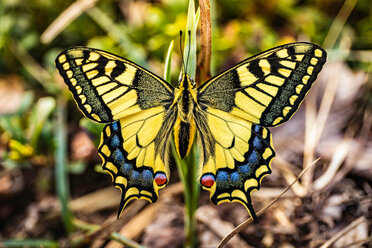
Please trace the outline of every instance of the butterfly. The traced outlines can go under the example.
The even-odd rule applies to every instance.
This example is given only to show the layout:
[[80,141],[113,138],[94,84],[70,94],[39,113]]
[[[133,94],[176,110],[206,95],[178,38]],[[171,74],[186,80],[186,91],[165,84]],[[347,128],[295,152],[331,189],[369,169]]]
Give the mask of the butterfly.
[[84,47],[77,47],[65,50],[58,55],[55,62],[56,66],[72,94],[77,106],[87,118],[95,122],[107,124],[103,129],[98,150],[103,162],[103,169],[110,174],[114,185],[122,190],[122,195],[118,213],[118,218],[128,202],[134,199],[144,199],[154,203],[158,198],[158,190],[164,187],[169,179],[168,151],[173,133],[176,151],[181,159],[187,156],[196,137],[201,148],[200,171],[200,185],[210,192],[211,201],[217,205],[224,202],[238,202],[243,204],[254,220],[258,219],[252,206],[251,192],[260,188],[262,178],[271,172],[271,162],[275,156],[275,152],[269,127],[275,127],[289,120],[297,110],[326,61],[326,51],[319,46],[311,43],[297,42],[276,47],[244,60],[219,74],[197,87],[192,78],[184,72],[177,88],[173,87],[160,77],[131,61],[101,50]]

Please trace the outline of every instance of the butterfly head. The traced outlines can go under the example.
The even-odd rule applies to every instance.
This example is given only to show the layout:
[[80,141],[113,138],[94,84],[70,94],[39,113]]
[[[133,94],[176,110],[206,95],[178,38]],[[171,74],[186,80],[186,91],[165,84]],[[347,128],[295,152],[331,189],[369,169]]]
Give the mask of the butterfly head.
[[183,73],[181,77],[179,79],[179,84],[178,88],[182,90],[190,89],[194,89],[196,85],[195,81],[187,74],[185,73]]

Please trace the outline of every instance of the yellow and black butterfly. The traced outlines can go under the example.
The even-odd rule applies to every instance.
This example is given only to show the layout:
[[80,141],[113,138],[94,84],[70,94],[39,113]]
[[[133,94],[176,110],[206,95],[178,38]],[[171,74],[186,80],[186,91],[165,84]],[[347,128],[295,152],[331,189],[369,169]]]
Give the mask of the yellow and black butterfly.
[[87,118],[100,123],[107,123],[103,130],[99,150],[103,163],[103,169],[111,175],[114,185],[122,190],[122,196],[118,216],[131,199],[145,199],[154,203],[158,197],[158,190],[166,185],[169,179],[169,172],[167,156],[172,130],[177,152],[182,159],[188,154],[196,135],[202,150],[200,182],[203,188],[210,191],[210,196],[213,203],[218,204],[225,202],[240,202],[246,207],[253,219],[257,219],[251,203],[250,193],[254,190],[259,189],[262,178],[271,172],[271,162],[275,155],[270,130],[266,127],[275,127],[289,120],[296,111],[318,75],[326,60],[326,53],[321,47],[310,43],[299,42],[276,47],[247,59],[219,74],[198,87],[190,77],[184,73],[176,89],[160,77],[130,61],[110,53],[92,48],[80,47],[68,49],[60,53],[56,59],[56,66],[73,95],[78,106]]

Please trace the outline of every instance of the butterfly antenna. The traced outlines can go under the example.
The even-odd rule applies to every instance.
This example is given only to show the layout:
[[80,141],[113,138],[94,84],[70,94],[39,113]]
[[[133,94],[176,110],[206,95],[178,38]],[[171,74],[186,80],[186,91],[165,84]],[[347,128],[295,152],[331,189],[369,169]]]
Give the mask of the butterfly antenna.
[[191,46],[191,32],[192,31],[188,30],[188,42],[189,44],[187,57],[186,64],[186,71],[187,69],[189,58]]
[[182,32],[180,29],[180,47],[182,59],[182,62],[184,73],[186,73],[186,70],[184,60],[184,55],[182,45]]

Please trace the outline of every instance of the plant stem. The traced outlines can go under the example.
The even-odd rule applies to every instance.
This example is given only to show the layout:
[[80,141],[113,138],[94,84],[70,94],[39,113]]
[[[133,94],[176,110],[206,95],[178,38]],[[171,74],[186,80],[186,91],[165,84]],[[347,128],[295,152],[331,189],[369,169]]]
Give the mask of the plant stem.
[[197,208],[198,199],[199,195],[199,187],[197,183],[197,177],[195,159],[195,149],[193,149],[190,154],[186,159],[186,166],[188,166],[188,172],[186,176],[186,185],[187,189],[185,191],[188,195],[187,201],[185,202],[186,206],[185,227],[186,237],[186,241],[185,246],[190,248],[196,246],[197,239],[196,234],[196,227],[195,212]]
[[193,148],[189,155],[183,160],[178,157],[173,141],[171,147],[172,151],[179,173],[181,181],[184,187],[184,191],[185,209],[186,209],[185,216],[185,225],[184,223],[186,240],[185,241],[185,248],[191,248],[196,247],[197,238],[195,234],[196,228],[195,212],[198,204],[199,190],[199,186],[197,183],[197,176],[195,162],[198,159],[195,159],[195,155],[197,155],[193,145]]

